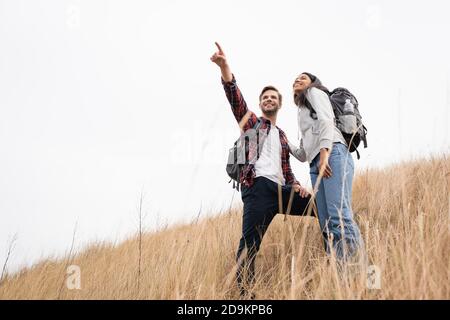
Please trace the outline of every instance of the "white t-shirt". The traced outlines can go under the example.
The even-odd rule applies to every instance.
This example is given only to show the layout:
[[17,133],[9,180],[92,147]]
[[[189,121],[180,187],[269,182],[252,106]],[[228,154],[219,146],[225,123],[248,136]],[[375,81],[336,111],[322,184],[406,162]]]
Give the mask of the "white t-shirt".
[[264,142],[259,158],[255,163],[255,167],[256,177],[263,176],[278,184],[285,185],[285,180],[282,172],[281,161],[281,144],[279,136],[279,130],[274,126],[272,126],[269,133]]

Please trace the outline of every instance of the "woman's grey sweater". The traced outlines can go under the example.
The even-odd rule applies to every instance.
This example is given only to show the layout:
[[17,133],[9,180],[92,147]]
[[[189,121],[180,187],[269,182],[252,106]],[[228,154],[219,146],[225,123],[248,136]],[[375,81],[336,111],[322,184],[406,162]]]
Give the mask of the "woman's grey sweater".
[[335,118],[331,103],[327,94],[321,90],[313,87],[306,90],[306,99],[309,101],[317,115],[317,119],[313,119],[310,114],[310,110],[304,106],[298,107],[298,123],[302,136],[299,148],[289,142],[290,151],[292,155],[302,162],[308,161],[310,164],[323,147],[331,150],[333,143],[340,142],[347,146],[345,139],[340,131],[335,125]]

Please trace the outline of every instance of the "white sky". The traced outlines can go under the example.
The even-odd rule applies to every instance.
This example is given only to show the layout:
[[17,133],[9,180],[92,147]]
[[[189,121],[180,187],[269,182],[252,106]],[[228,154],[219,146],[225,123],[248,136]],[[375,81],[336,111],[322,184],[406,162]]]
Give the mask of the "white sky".
[[[296,110],[292,103],[291,83],[299,72],[308,71],[318,75],[328,88],[346,86],[357,96],[368,133],[369,148],[362,151],[362,158],[356,164],[358,168],[381,166],[404,159],[449,151],[450,47],[447,39],[450,29],[448,1],[169,1],[64,1],[0,0],[0,268],[4,261],[9,241],[16,232],[18,237],[10,264],[11,271],[51,254],[61,254],[70,247],[73,231],[77,222],[76,249],[95,240],[114,241],[133,234],[137,227],[137,209],[140,193],[144,189],[145,225],[151,229],[164,222],[189,221],[196,217],[201,206],[202,214],[210,214],[229,207],[233,194],[224,169],[228,149],[239,133],[221,86],[219,69],[208,60],[215,50],[214,41],[221,42],[249,107],[259,114],[258,97],[261,88],[268,84],[276,85],[284,95],[284,103],[277,122],[293,143],[297,141]],[[292,168],[302,182],[309,183],[307,165],[291,160]],[[235,204],[240,202],[240,195],[234,194]]]

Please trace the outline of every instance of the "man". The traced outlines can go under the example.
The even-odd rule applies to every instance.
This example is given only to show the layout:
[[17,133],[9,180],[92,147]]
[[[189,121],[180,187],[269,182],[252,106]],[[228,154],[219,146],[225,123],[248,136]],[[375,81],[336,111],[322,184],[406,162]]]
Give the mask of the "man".
[[259,118],[252,112],[248,110],[247,105],[237,85],[222,48],[216,43],[218,50],[210,59],[221,68],[222,83],[233,113],[243,132],[251,131],[259,121],[262,134],[259,138],[256,149],[260,146],[260,151],[256,152],[251,140],[247,156],[249,160],[241,172],[240,181],[242,185],[241,194],[244,205],[242,233],[237,253],[237,279],[241,296],[247,295],[249,287],[254,284],[255,272],[255,258],[264,235],[276,213],[285,213],[290,206],[288,214],[301,215],[306,215],[310,196],[308,192],[295,178],[290,166],[288,140],[284,132],[276,126],[277,115],[282,103],[282,96],[274,86],[264,87],[259,98],[259,106],[262,112],[263,116]]

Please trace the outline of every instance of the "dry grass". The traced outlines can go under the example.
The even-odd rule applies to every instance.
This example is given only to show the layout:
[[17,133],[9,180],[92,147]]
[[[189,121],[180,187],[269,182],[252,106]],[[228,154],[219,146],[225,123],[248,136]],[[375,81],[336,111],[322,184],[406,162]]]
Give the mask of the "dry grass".
[[[367,289],[365,272],[351,277],[339,276],[333,263],[327,263],[320,238],[317,220],[311,217],[289,217],[285,222],[280,214],[274,220],[262,244],[262,248],[257,258],[258,278],[255,289],[257,298],[264,299],[450,299],[450,293],[450,158],[443,157],[439,159],[422,160],[402,164],[381,170],[370,170],[358,173],[354,183],[353,205],[356,218],[365,240],[370,264],[377,265],[381,271],[381,289]],[[241,211],[238,209],[187,225],[174,227],[154,233],[143,235],[141,257],[139,253],[139,236],[117,246],[96,244],[72,258],[45,261],[14,275],[8,275],[0,286],[0,299],[57,299],[60,292],[60,299],[231,299],[238,298],[234,280],[234,261],[241,228]],[[69,262],[81,268],[81,290],[68,290],[64,283],[66,276],[66,268]],[[139,263],[141,259],[140,281],[138,286]]]

